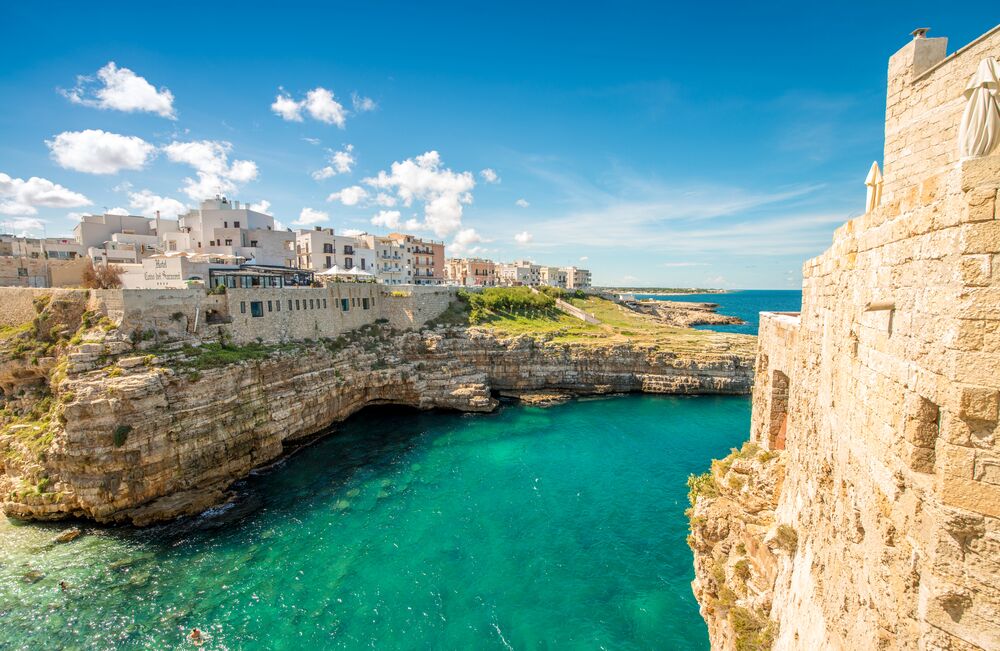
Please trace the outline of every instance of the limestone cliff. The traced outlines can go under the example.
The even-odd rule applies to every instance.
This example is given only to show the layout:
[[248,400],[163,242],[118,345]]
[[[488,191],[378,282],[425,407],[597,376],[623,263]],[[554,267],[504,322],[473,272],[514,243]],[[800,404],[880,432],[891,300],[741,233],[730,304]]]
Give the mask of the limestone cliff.
[[[492,392],[550,390],[584,394],[637,391],[665,393],[747,393],[752,383],[751,337],[709,336],[701,354],[674,354],[669,347],[628,343],[560,343],[544,337],[500,337],[485,329],[457,328],[401,332],[376,324],[337,339],[279,345],[233,346],[186,340],[164,345],[126,339],[112,325],[88,329],[66,351],[48,376],[51,393],[44,411],[7,426],[0,435],[0,446],[5,447],[5,474],[0,476],[4,512],[15,517],[39,520],[81,516],[104,522],[129,522],[140,525],[200,511],[225,499],[228,485],[280,456],[287,444],[314,435],[368,405],[391,403],[416,407],[487,411],[497,406]],[[24,427],[38,434],[26,438]],[[17,393],[11,384],[4,393]]]

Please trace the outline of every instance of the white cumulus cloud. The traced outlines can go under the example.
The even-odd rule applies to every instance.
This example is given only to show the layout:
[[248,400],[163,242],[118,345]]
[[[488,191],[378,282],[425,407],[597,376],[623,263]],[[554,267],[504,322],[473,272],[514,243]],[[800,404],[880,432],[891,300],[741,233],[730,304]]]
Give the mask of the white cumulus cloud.
[[237,191],[237,183],[244,183],[255,179],[258,174],[257,164],[249,160],[235,160],[230,164],[228,159],[232,146],[229,142],[204,140],[188,142],[174,142],[164,147],[164,151],[171,161],[190,165],[196,171],[197,179],[186,178],[184,191],[190,198],[199,201],[218,193],[227,194]]
[[91,174],[114,174],[124,169],[129,170],[141,170],[155,154],[156,148],[139,137],[122,135],[101,130],[90,129],[77,132],[62,132],[46,142],[51,151],[52,158],[61,167]]
[[381,210],[371,220],[372,225],[380,226],[393,229],[398,228],[400,222],[401,214],[398,210]]
[[363,200],[367,198],[368,194],[366,190],[360,186],[354,185],[345,188],[339,191],[332,193],[328,196],[327,201],[338,201],[347,206],[353,206],[358,204]]
[[13,234],[22,237],[34,235],[40,231],[44,232],[46,221],[35,218],[21,217],[10,220],[4,220],[0,225],[5,232],[9,231]]
[[352,105],[355,112],[359,113],[373,111],[377,108],[377,104],[372,98],[361,96],[355,92],[356,93],[352,93]]
[[149,112],[171,119],[177,119],[173,105],[174,97],[168,88],[157,89],[143,77],[124,67],[119,68],[113,61],[103,67],[96,73],[96,77],[83,75],[77,77],[77,85],[72,89],[62,92],[71,102],[100,109],[130,112]]
[[334,124],[342,129],[345,125],[347,112],[342,104],[337,101],[332,91],[321,87],[317,87],[307,92],[305,98],[301,100],[296,100],[282,88],[279,92],[271,106],[272,111],[287,121],[303,122],[303,113],[306,113],[314,119],[327,124]]
[[491,168],[485,168],[479,172],[480,177],[487,183],[492,184],[497,184],[501,182],[500,178],[496,171]]
[[476,245],[487,241],[473,228],[466,228],[458,231],[455,235],[452,242],[448,248],[455,255],[461,256],[468,255],[476,255],[483,252],[485,248]]
[[522,232],[515,234],[514,238],[517,243],[522,244],[527,244],[533,240],[533,235],[526,231],[522,231]]
[[526,208],[530,206],[530,203],[526,200],[522,198],[519,198],[519,199],[515,201],[515,205],[521,208]]
[[302,122],[303,120],[301,113],[302,107],[300,103],[296,101],[289,95],[281,91],[277,96],[271,107],[272,111],[287,121],[291,121]]
[[350,173],[356,162],[353,152],[354,148],[353,145],[348,144],[342,150],[336,151],[331,151],[329,159],[330,165],[323,168],[312,173],[312,177],[316,180],[321,180],[332,177],[337,174],[343,174]]
[[158,210],[162,218],[174,218],[186,212],[186,206],[181,202],[172,198],[160,196],[147,189],[136,192],[128,192],[129,207],[141,216],[153,217]]
[[269,215],[271,214],[270,209],[271,205],[269,201],[265,200],[258,201],[260,202],[252,203],[249,207],[249,209],[258,212]]
[[378,190],[395,192],[396,196],[403,206],[410,207],[416,201],[422,202],[424,209],[424,221],[415,227],[433,231],[438,237],[445,237],[459,230],[462,226],[463,206],[471,203],[473,199],[471,192],[475,185],[475,180],[471,172],[455,172],[442,166],[440,155],[434,150],[411,159],[392,163],[390,172],[382,171],[375,177],[364,179],[364,183]]
[[349,228],[341,231],[341,234],[347,237],[356,237],[360,235],[365,234],[365,230]]
[[375,196],[375,201],[379,206],[388,207],[393,207],[397,205],[397,199],[391,195],[384,193],[380,192]]
[[328,213],[307,207],[306,207],[301,210],[298,220],[292,222],[293,225],[306,226],[328,221],[329,217]]
[[4,173],[0,173],[0,214],[13,215],[36,215],[38,207],[68,208],[91,205],[91,201],[84,195],[70,190],[47,179],[33,176],[27,180],[12,177]]

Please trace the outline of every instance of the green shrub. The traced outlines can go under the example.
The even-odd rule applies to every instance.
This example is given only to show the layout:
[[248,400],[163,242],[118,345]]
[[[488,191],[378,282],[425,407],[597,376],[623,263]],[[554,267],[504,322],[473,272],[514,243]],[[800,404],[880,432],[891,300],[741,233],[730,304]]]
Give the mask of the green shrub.
[[687,485],[689,489],[689,501],[693,507],[699,497],[713,498],[718,496],[718,489],[714,477],[711,472],[707,472],[700,475],[690,475],[687,481]]
[[776,631],[775,624],[762,615],[748,609],[740,607],[736,607],[729,610],[730,622],[736,635],[735,646],[736,651],[768,651],[772,648]]
[[793,554],[797,548],[798,537],[795,529],[787,524],[782,524],[777,527],[774,539],[774,543],[781,549]]
[[113,442],[115,447],[120,447],[125,444],[129,434],[133,428],[129,425],[118,425],[113,432]]

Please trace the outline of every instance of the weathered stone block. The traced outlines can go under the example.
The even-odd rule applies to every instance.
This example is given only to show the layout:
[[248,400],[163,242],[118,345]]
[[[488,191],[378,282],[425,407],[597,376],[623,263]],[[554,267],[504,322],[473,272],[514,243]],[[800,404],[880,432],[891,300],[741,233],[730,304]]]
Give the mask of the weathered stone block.
[[996,202],[997,192],[996,188],[978,188],[967,193],[966,198],[966,205],[963,221],[970,222],[975,222],[986,221],[995,219],[996,211]]
[[958,507],[993,517],[1000,517],[1000,487],[971,479],[962,479],[955,477],[946,477],[942,483],[942,500],[944,504]]
[[960,252],[964,254],[992,254],[1000,251],[1000,221],[993,220],[962,225],[960,231]]
[[944,476],[972,479],[975,465],[975,449],[968,447],[944,443],[939,445],[937,451],[940,458],[940,468]]
[[962,419],[971,420],[996,421],[998,417],[998,401],[1000,401],[1000,391],[986,387],[966,386],[960,388],[959,415]]
[[960,266],[962,281],[965,285],[974,286],[984,286],[990,284],[992,267],[991,260],[991,256],[986,254],[970,255],[962,256]]

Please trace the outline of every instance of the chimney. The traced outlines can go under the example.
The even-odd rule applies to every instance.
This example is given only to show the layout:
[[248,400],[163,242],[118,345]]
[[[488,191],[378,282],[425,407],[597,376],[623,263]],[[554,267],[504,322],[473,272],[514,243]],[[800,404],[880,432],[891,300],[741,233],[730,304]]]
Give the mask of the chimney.
[[947,53],[947,37],[931,38],[926,37],[931,28],[921,27],[911,31],[912,40],[892,56],[889,63],[889,73],[890,95],[894,89],[893,81],[901,84],[910,83],[915,79],[945,58]]

